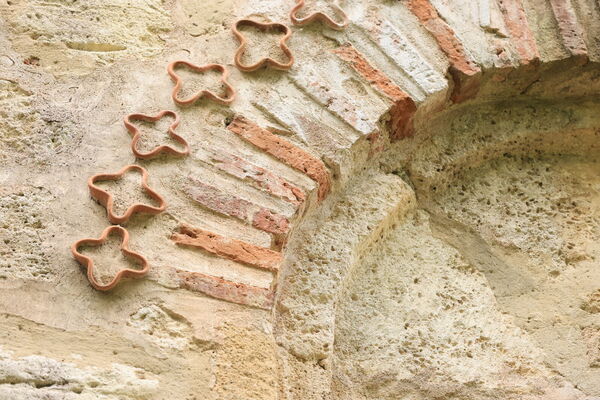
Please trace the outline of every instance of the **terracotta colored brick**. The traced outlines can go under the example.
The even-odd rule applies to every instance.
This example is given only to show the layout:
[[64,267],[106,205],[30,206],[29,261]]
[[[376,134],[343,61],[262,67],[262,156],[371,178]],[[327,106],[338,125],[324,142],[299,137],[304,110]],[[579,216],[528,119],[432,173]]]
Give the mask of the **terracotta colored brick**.
[[206,207],[218,213],[233,217],[248,223],[257,228],[276,235],[284,234],[289,231],[289,222],[286,217],[277,214],[251,202],[220,190],[197,179],[190,177],[190,185],[185,189],[191,198]]
[[[310,98],[347,124],[362,135],[368,135],[378,130],[378,123],[382,109],[387,107],[387,103],[375,95],[370,93],[370,101],[365,101],[365,94],[347,86],[348,82],[347,69],[334,55],[325,53],[301,60],[290,75],[291,81]],[[314,57],[319,57],[327,67],[323,68]]]
[[367,140],[370,144],[370,149],[368,154],[369,158],[385,150],[385,143],[382,139],[382,135],[378,132],[367,136]]
[[539,53],[535,39],[530,29],[521,0],[499,0],[499,5],[502,12],[504,21],[511,36],[511,41],[520,58],[521,64],[526,65],[531,63],[535,64],[539,62]]
[[306,92],[321,105],[329,110],[335,115],[341,119],[354,129],[362,134],[369,134],[377,130],[377,126],[376,121],[372,118],[373,114],[369,113],[368,110],[361,107],[361,101],[360,97],[355,97],[344,88],[336,87],[335,84],[329,81],[318,79],[321,77],[317,77],[305,87]]
[[258,97],[252,101],[252,104],[273,120],[282,126],[288,131],[293,132],[296,137],[304,143],[309,144],[315,148],[319,148],[320,154],[335,154],[342,148],[350,145],[354,142],[350,137],[347,132],[342,133],[337,129],[326,123],[317,112],[311,112],[317,104],[311,105],[307,112],[306,105],[302,97],[297,97],[284,104],[279,100],[277,91],[272,88],[263,95]]
[[376,89],[388,97],[393,103],[390,113],[391,118],[390,122],[391,128],[390,130],[392,139],[397,139],[411,136],[414,132],[413,117],[416,110],[416,106],[412,98],[390,80],[387,76],[377,69],[373,67],[363,55],[354,48],[350,43],[339,47],[332,51],[343,60],[349,62],[356,71]]
[[287,233],[289,229],[289,221],[283,216],[263,208],[254,214],[252,222],[253,226],[257,228],[268,232],[277,233]]
[[478,76],[481,71],[478,65],[470,58],[461,42],[453,30],[439,15],[437,11],[428,0],[404,0],[404,2],[412,13],[418,18],[425,28],[430,32],[437,42],[439,47],[446,55],[450,63],[449,73],[453,79],[454,83],[454,88],[451,98],[454,102],[459,102],[464,101],[475,96],[479,88],[479,81]]
[[253,122],[238,114],[228,126],[229,130],[255,146],[278,159],[288,165],[304,173],[312,179],[318,184],[318,196],[319,200],[323,200],[330,190],[331,184],[331,178],[323,162],[289,142],[278,136],[260,127]]
[[273,195],[289,202],[295,205],[301,204],[306,199],[303,190],[288,181],[265,169],[255,165],[235,155],[224,152],[219,152],[221,153],[212,155],[212,160],[217,168],[225,172],[242,180],[250,182],[254,186],[264,190]]
[[[438,92],[445,90],[447,86],[447,82],[444,76],[432,67],[425,57],[391,21],[379,15],[373,15],[359,23],[363,26],[371,40],[378,44],[379,47],[393,63],[416,83],[419,88],[429,95]],[[410,91],[410,87],[405,89]]]
[[269,289],[242,284],[216,277],[195,272],[186,271],[173,268],[170,272],[171,278],[179,288],[202,293],[208,296],[234,303],[265,309],[270,309],[273,303],[273,292]]
[[356,50],[351,44],[345,44],[333,50],[333,53],[337,55],[343,60],[349,62],[356,71],[373,86],[378,90],[383,93],[389,98],[395,101],[410,97],[399,87],[392,82],[387,76],[372,66],[361,53]]
[[581,24],[579,23],[574,9],[570,0],[550,0],[563,42],[564,47],[575,57],[580,58],[583,62],[587,62],[588,58],[588,50],[585,42],[583,38],[584,34]]
[[265,269],[271,271],[277,271],[282,261],[282,254],[278,252],[262,247],[257,246],[241,241],[229,238],[198,228],[194,228],[184,224],[179,227],[179,232],[172,235],[170,239],[179,245],[191,246],[233,261],[241,263],[258,268]]

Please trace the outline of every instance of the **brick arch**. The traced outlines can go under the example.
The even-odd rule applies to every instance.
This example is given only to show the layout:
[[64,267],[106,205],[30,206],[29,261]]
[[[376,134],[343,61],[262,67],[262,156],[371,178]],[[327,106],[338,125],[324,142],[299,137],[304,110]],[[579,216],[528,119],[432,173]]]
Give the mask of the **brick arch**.
[[[459,11],[436,7],[428,0],[398,1],[398,7],[411,11],[406,20],[419,26],[426,34],[425,43],[415,44],[402,36],[381,9],[366,16],[365,21],[350,26],[350,31],[331,52],[349,67],[351,71],[383,99],[387,105],[374,125],[378,127],[366,135],[365,147],[356,146],[366,157],[355,157],[368,172],[353,165],[351,169],[363,177],[333,183],[335,189],[322,210],[308,213],[303,228],[290,238],[289,255],[279,276],[275,303],[276,337],[285,352],[284,361],[293,371],[283,385],[288,396],[322,396],[330,392],[331,354],[334,345],[335,313],[338,292],[366,247],[375,243],[393,226],[397,218],[416,204],[415,194],[405,181],[395,176],[414,161],[423,143],[434,141],[436,133],[428,128],[432,120],[448,115],[448,123],[457,115],[470,113],[485,104],[522,104],[538,102],[556,107],[593,98],[600,90],[599,50],[589,36],[598,33],[598,27],[584,18],[579,4],[568,1],[552,1],[549,8],[556,25],[553,45],[539,42],[543,37],[538,16],[519,0],[499,1],[494,11],[495,20],[483,12],[479,16],[480,32],[463,39],[465,27],[455,26]],[[561,146],[579,154],[598,150],[593,140],[599,133],[598,124],[579,125],[572,137],[559,139],[551,146],[559,153]],[[332,98],[333,90],[319,91],[311,88],[316,98],[350,124],[357,121],[356,114],[346,97]],[[507,149],[517,142],[533,151],[542,147],[541,142],[551,139],[532,129],[528,138],[507,139]],[[425,76],[429,79],[410,79],[393,68],[403,70],[401,54],[409,59],[422,61],[422,68],[413,77]],[[293,377],[302,376],[309,381],[323,379],[323,387],[302,389],[294,386]],[[416,192],[436,190],[445,180],[426,176]],[[422,50],[433,43],[438,47],[430,51],[445,58],[441,66]],[[475,41],[479,37],[487,37],[491,31],[495,37],[479,47]],[[489,146],[483,145],[475,151],[492,153],[493,139]],[[377,50],[363,43],[365,36],[378,45]],[[378,156],[384,166],[382,174],[375,172]],[[329,218],[335,221],[320,230],[319,222]],[[440,150],[440,167],[451,168],[441,161],[448,155]],[[335,233],[344,236],[344,240],[329,240]],[[584,141],[588,145],[583,153],[577,147]],[[465,154],[461,164],[469,161],[470,156]],[[349,209],[352,217],[345,215],[344,209]],[[546,132],[559,132],[549,127]],[[361,7],[351,3],[354,10]]]
[[[555,46],[563,50],[552,54],[545,50],[548,46],[538,42],[540,34],[536,15],[530,14],[521,0],[504,0],[497,3],[480,1],[477,18],[426,0],[408,0],[389,5],[367,9],[361,2],[348,2],[348,9],[364,17],[352,21],[344,33],[321,32],[336,43],[323,52],[319,40],[314,50],[320,55],[317,63],[310,48],[299,55],[287,81],[296,94],[287,102],[273,101],[281,87],[275,85],[251,101],[261,114],[238,112],[233,105],[234,115],[226,121],[228,131],[239,138],[255,151],[266,155],[272,163],[283,165],[303,174],[314,183],[309,190],[247,159],[223,150],[212,156],[213,167],[251,186],[292,204],[296,211],[291,215],[283,215],[200,180],[190,180],[187,191],[194,201],[215,212],[263,231],[273,238],[270,246],[260,246],[241,240],[237,250],[233,249],[227,237],[207,231],[210,236],[185,237],[186,228],[172,236],[175,243],[198,248],[215,256],[251,266],[240,253],[244,248],[255,254],[270,254],[274,251],[278,260],[283,260],[296,228],[317,212],[322,205],[333,201],[327,198],[342,191],[355,174],[392,146],[409,141],[436,115],[460,107],[481,103],[540,98],[549,99],[590,95],[597,91],[598,49],[586,44],[595,27],[587,27],[578,22],[582,12],[568,1],[552,1],[551,13],[556,22]],[[216,290],[197,289],[206,294],[237,303],[270,308],[278,287],[276,275],[270,288],[249,287],[236,281],[215,282]],[[196,278],[211,281],[211,277],[175,270],[173,283],[189,289],[206,287],[189,284]],[[473,34],[456,22],[461,18],[478,29]],[[325,119],[314,118],[317,112],[327,114]],[[270,269],[275,274],[281,269],[279,265]],[[281,126],[289,137],[280,134]],[[402,25],[414,27],[412,31]]]

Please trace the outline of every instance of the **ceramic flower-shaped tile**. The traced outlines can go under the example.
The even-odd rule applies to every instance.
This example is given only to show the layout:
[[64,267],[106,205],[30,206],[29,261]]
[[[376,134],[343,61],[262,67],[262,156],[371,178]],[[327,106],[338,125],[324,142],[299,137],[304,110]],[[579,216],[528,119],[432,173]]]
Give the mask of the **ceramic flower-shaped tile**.
[[[279,23],[263,23],[248,19],[239,19],[232,27],[233,32],[240,44],[235,54],[234,61],[236,65],[241,71],[248,72],[256,70],[264,66],[269,66],[276,69],[285,70],[289,70],[293,64],[294,60],[293,54],[286,44],[286,42],[291,35],[291,31],[289,27]],[[283,36],[278,43],[280,48],[289,60],[287,63],[281,63],[270,57],[263,57],[253,64],[244,64],[242,58],[247,50],[248,45],[248,41],[239,29],[245,26],[249,26],[257,29],[263,32],[280,32]]]
[[[106,208],[109,221],[114,224],[122,224],[127,222],[133,214],[137,213],[158,214],[166,209],[166,202],[163,197],[150,188],[148,184],[148,173],[146,169],[137,165],[128,165],[118,172],[113,174],[97,174],[88,179],[88,185],[91,196]],[[135,203],[127,208],[123,214],[117,214],[114,209],[114,200],[113,195],[95,184],[100,181],[118,181],[129,171],[138,171],[141,175],[141,186],[146,195],[155,200],[158,206],[154,206],[142,203]]]
[[[161,154],[169,154],[177,156],[185,156],[189,154],[190,150],[188,143],[180,136],[176,134],[175,130],[180,121],[178,114],[172,111],[164,110],[153,116],[142,114],[129,114],[124,119],[124,123],[127,129],[132,136],[131,148],[133,152],[138,159],[150,159],[158,156]],[[141,151],[138,146],[139,142],[142,137],[142,133],[138,127],[133,123],[134,121],[153,122],[158,121],[166,116],[174,118],[174,121],[168,129],[168,133],[171,138],[182,145],[183,150],[179,150],[167,145],[163,145],[157,146],[146,152]]]
[[[119,226],[109,226],[104,230],[99,238],[90,238],[82,239],[74,243],[71,247],[71,251],[75,259],[87,269],[87,277],[91,285],[96,289],[102,291],[106,291],[115,287],[122,278],[130,277],[131,278],[144,276],[150,268],[147,259],[140,254],[130,250],[128,247],[129,239],[129,234],[127,230]],[[121,238],[120,251],[126,257],[134,260],[140,265],[141,269],[130,269],[128,268],[119,270],[111,280],[105,284],[100,283],[96,277],[95,270],[95,265],[93,259],[81,253],[79,248],[87,246],[97,247],[104,245],[112,233],[117,233]]]
[[[179,60],[169,64],[167,68],[167,72],[175,84],[172,94],[172,98],[175,103],[181,106],[186,106],[191,105],[203,97],[208,98],[218,103],[228,105],[235,99],[236,92],[227,79],[229,74],[225,66],[218,64],[209,64],[200,66],[184,61]],[[183,84],[183,79],[177,74],[176,69],[180,66],[197,73],[202,73],[211,70],[215,70],[221,73],[220,82],[225,89],[225,95],[219,95],[209,90],[200,90],[185,99],[180,97]]]
[[305,0],[296,0],[296,4],[290,13],[290,19],[294,25],[303,26],[309,24],[314,21],[319,21],[325,24],[329,27],[336,30],[342,30],[349,24],[349,20],[345,12],[336,4],[332,4],[331,6],[335,11],[337,15],[334,17],[339,20],[337,22],[333,17],[320,11],[314,12],[304,17],[300,17],[298,16],[302,9],[305,8]]

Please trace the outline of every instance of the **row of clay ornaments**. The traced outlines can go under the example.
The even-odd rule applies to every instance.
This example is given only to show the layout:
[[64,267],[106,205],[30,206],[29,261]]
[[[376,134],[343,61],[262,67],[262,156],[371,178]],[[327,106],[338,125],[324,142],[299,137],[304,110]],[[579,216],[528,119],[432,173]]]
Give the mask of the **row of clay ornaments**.
[[[165,199],[149,187],[147,169],[134,164],[126,166],[116,173],[103,173],[92,176],[88,181],[88,187],[92,198],[105,207],[108,219],[113,225],[106,228],[99,238],[87,238],[79,240],[71,246],[71,251],[75,259],[87,269],[87,277],[92,287],[101,291],[106,291],[115,287],[122,278],[142,277],[150,270],[148,260],[140,254],[129,249],[129,232],[122,225],[126,224],[133,215],[140,213],[156,215],[163,212],[167,206]],[[249,72],[264,67],[286,70],[290,69],[294,61],[293,54],[286,44],[292,32],[290,28],[280,23],[263,23],[248,19],[240,19],[234,23],[232,30],[240,44],[234,56],[234,63],[240,71]],[[124,125],[132,137],[131,150],[137,159],[148,160],[164,154],[183,157],[190,153],[190,147],[186,140],[174,132],[181,120],[175,111],[164,110],[155,115],[129,114],[124,119]],[[227,80],[228,72],[224,65],[219,64],[195,65],[186,61],[179,60],[168,64],[167,72],[175,84],[172,93],[172,99],[178,106],[188,106],[205,97],[220,104],[228,105],[234,100],[236,92]],[[120,249],[123,255],[136,260],[141,267],[137,269],[122,269],[107,283],[100,282],[96,277],[93,259],[81,253],[79,248],[103,245],[113,233],[121,237]],[[280,48],[289,59],[287,63],[280,63],[269,57],[262,58],[258,62],[249,65],[242,63],[242,58],[247,48],[247,41],[238,28],[249,25],[262,31],[280,31],[283,35],[279,43]],[[128,171],[138,171],[141,175],[141,186],[144,192],[159,205],[156,206],[140,203],[132,204],[121,216],[114,211],[114,200],[112,194],[96,185],[98,181],[120,180]],[[209,90],[202,90],[187,98],[179,97],[183,82],[174,70],[182,66],[199,73],[214,69],[222,74],[220,80],[225,92],[222,97]],[[175,119],[168,129],[168,133],[171,138],[180,144],[183,150],[179,150],[167,145],[160,145],[146,152],[138,148],[141,132],[133,121],[155,122],[166,116]],[[299,19],[298,14],[305,4],[305,0],[296,0],[296,4],[289,15],[293,24],[302,26],[318,20],[333,29],[340,30],[348,25],[347,15],[338,7],[334,6],[343,19],[339,24],[321,11]]]

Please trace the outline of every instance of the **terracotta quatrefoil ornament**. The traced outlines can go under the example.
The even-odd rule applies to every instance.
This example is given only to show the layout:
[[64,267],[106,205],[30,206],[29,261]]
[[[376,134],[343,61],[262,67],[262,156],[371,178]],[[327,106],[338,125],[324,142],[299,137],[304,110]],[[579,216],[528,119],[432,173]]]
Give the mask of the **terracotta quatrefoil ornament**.
[[299,26],[303,26],[309,24],[314,21],[317,20],[322,22],[334,30],[342,30],[349,24],[349,20],[346,14],[338,5],[334,4],[331,5],[339,15],[341,18],[341,22],[337,22],[325,13],[321,12],[316,12],[302,18],[297,16],[300,11],[305,5],[305,0],[296,0],[296,4],[290,13],[290,17],[293,24]]
[[[234,60],[235,64],[241,71],[248,72],[256,70],[264,66],[270,66],[276,69],[283,70],[289,70],[293,64],[294,58],[291,50],[287,47],[286,42],[292,34],[291,29],[285,25],[278,23],[262,23],[248,19],[239,19],[232,27],[233,32],[240,44],[235,54]],[[244,36],[238,29],[243,26],[250,26],[258,29],[263,32],[276,31],[280,32],[284,35],[279,42],[279,46],[283,52],[290,60],[286,63],[281,63],[269,57],[261,58],[258,62],[249,65],[242,62],[242,58],[246,51],[248,42]]]
[[[209,64],[200,66],[184,61],[181,60],[170,63],[167,67],[167,72],[175,84],[175,86],[172,92],[172,98],[175,103],[181,106],[187,106],[194,103],[203,97],[206,97],[218,103],[226,105],[230,104],[235,98],[236,93],[234,89],[227,80],[229,74],[225,66],[218,64]],[[189,97],[183,99],[179,97],[183,85],[182,83],[182,79],[175,71],[175,69],[180,66],[184,66],[195,72],[200,73],[210,70],[215,70],[221,73],[220,83],[225,87],[225,97],[220,96],[209,90],[201,90]]]
[[[71,251],[75,259],[82,265],[86,267],[87,271],[87,277],[92,287],[101,291],[107,291],[115,287],[122,278],[131,277],[140,277],[146,274],[149,269],[149,265],[147,259],[138,253],[132,251],[128,248],[129,238],[129,234],[127,230],[119,226],[109,226],[104,230],[99,238],[90,238],[82,239],[74,243],[71,247]],[[111,281],[106,284],[101,284],[96,278],[94,272],[95,271],[94,262],[90,257],[86,256],[79,252],[79,248],[85,246],[92,246],[96,247],[104,244],[113,232],[118,233],[121,237],[120,251],[125,256],[136,260],[140,265],[142,269],[131,269],[127,268],[118,271]]]
[[[129,114],[124,119],[124,123],[127,129],[132,136],[131,148],[133,152],[138,159],[150,159],[160,155],[162,153],[178,156],[185,156],[189,154],[190,150],[188,143],[180,136],[174,132],[180,121],[178,114],[172,111],[164,110],[153,116],[141,114]],[[179,150],[167,145],[158,146],[147,152],[140,151],[137,146],[142,135],[140,129],[132,123],[133,121],[156,122],[165,116],[169,116],[175,119],[168,129],[168,135],[183,146],[183,150]]]
[[[115,174],[97,174],[88,179],[88,185],[91,196],[106,208],[109,221],[114,224],[122,224],[127,222],[133,214],[137,213],[158,214],[162,212],[166,209],[166,202],[163,197],[151,189],[148,185],[148,173],[146,169],[137,165],[128,165]],[[141,203],[136,203],[132,205],[121,215],[114,213],[114,200],[112,195],[95,184],[99,181],[116,180],[120,180],[127,171],[135,170],[141,173],[142,177],[141,186],[145,193],[159,204],[157,207]]]

